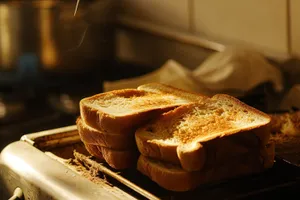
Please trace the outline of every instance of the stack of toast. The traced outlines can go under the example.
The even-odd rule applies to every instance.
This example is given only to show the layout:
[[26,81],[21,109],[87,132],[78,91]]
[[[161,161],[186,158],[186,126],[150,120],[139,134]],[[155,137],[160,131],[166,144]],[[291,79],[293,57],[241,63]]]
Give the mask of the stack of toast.
[[207,99],[203,101],[180,106],[168,112],[162,114],[157,118],[151,122],[141,127],[137,130],[135,135],[137,145],[141,155],[138,161],[137,167],[139,171],[148,176],[154,181],[164,188],[175,191],[186,191],[194,188],[201,184],[252,173],[260,172],[267,168],[272,167],[274,159],[274,144],[269,142],[270,132],[268,125],[270,121],[269,116],[251,107],[228,95],[219,94]]
[[272,167],[274,158],[274,145],[269,142],[270,133],[269,126],[270,120],[269,116],[251,107],[228,95],[219,94],[212,97],[191,93],[158,83],[152,83],[140,86],[136,89],[129,89],[117,90],[100,94],[81,100],[80,105],[81,116],[76,120],[80,136],[88,151],[93,155],[104,160],[112,167],[116,169],[123,169],[137,166],[138,171],[147,176],[163,188],[174,191],[183,191],[192,190],[200,184],[248,174],[260,172],[267,168]]
[[116,169],[125,169],[135,166],[139,154],[137,150],[134,135],[137,128],[160,115],[160,114],[173,109],[178,106],[188,104],[195,101],[201,101],[206,97],[190,93],[183,93],[181,90],[160,84],[153,83],[140,86],[136,89],[127,89],[117,90],[100,94],[85,98],[80,101],[80,116],[76,122],[81,139],[85,145],[86,149],[94,156],[107,162],[112,167]]

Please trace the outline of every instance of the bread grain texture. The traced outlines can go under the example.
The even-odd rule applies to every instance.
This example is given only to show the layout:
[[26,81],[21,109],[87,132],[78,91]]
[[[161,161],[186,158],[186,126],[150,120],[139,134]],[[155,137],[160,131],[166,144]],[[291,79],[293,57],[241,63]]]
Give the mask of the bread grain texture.
[[138,171],[147,176],[153,181],[162,187],[168,190],[174,191],[181,192],[192,190],[201,184],[209,183],[213,182],[245,175],[258,173],[265,170],[265,169],[273,166],[274,156],[274,146],[270,145],[267,148],[260,150],[266,154],[260,156],[260,152],[255,151],[240,155],[225,162],[217,164],[213,166],[204,168],[200,171],[195,171],[191,172],[183,170],[180,166],[160,161],[150,158],[141,155],[138,160],[137,167]]
[[135,146],[134,136],[133,135],[119,134],[107,133],[106,131],[102,130],[98,130],[93,128],[89,126],[79,117],[76,121],[78,132],[82,141],[85,143],[93,145],[97,145],[113,149],[120,150],[124,150],[133,149]]
[[300,134],[300,111],[298,111],[291,113],[287,113],[273,114],[269,115],[271,116],[271,122],[270,126],[271,128],[271,132],[274,134],[281,134],[293,136],[299,136]]
[[[267,115],[249,106],[230,96],[226,95],[220,94],[201,102],[191,103],[177,107],[177,108],[168,112],[164,113],[158,118],[138,129],[135,134],[137,146],[141,154],[147,157],[151,157],[159,160],[166,161],[176,164],[180,164],[182,168],[188,171],[197,171],[203,168],[207,161],[206,156],[213,152],[207,152],[207,144],[211,141],[228,138],[239,133],[247,132],[258,138],[259,145],[263,146],[268,140],[270,132],[265,132],[265,127],[270,121],[270,117]],[[231,152],[224,153],[223,155],[228,157],[236,155],[239,151],[232,148]],[[222,148],[222,140],[220,148]]]
[[210,98],[206,96],[201,94],[183,90],[178,88],[173,87],[169,85],[167,85],[160,83],[150,83],[139,86],[137,89],[149,92],[151,92],[159,94],[171,94],[175,96],[180,97],[189,101],[189,102],[193,102],[202,101],[208,98]]

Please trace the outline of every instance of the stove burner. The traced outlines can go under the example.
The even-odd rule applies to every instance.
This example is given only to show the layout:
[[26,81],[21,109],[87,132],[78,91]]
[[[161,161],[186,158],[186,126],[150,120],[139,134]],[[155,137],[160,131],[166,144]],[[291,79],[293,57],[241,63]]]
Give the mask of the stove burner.
[[6,102],[2,99],[0,97],[0,122],[4,121],[8,121],[10,119],[19,117],[25,110],[25,106],[23,102]]

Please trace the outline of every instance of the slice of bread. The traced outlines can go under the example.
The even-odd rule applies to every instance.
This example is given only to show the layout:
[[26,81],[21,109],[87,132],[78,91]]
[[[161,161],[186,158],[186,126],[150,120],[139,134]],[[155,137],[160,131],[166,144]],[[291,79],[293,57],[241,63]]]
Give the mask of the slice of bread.
[[146,84],[148,85],[138,87],[140,89],[129,89],[117,90],[104,93],[85,98],[80,101],[80,110],[81,116],[87,125],[99,130],[104,130],[109,133],[120,134],[131,134],[133,130],[150,119],[154,118],[160,114],[181,105],[187,104],[193,101],[200,101],[207,97],[190,93],[161,84]]
[[[234,148],[223,148],[223,140],[219,146],[220,151],[207,152],[208,142],[221,138],[224,139],[230,136],[237,135],[237,133],[247,132],[258,138],[261,146],[265,145],[271,133],[264,127],[270,123],[270,117],[267,115],[249,106],[230,96],[221,94],[197,103],[192,103],[180,106],[175,109],[163,114],[152,122],[145,125],[137,130],[135,135],[137,146],[141,154],[145,156],[167,161],[172,162],[176,164],[180,163],[183,168],[188,171],[196,171],[201,169],[205,165],[207,155],[224,151],[223,155],[229,157],[234,156],[241,153]],[[228,152],[231,149],[233,150]]]
[[100,131],[89,126],[79,117],[76,121],[78,132],[82,141],[89,144],[93,145],[97,145],[117,150],[125,150],[132,149],[136,146],[134,138],[134,135],[108,133],[103,130]]
[[85,146],[88,152],[92,155],[104,161],[111,167],[115,169],[120,170],[135,167],[139,155],[137,151],[131,150],[118,150],[106,148],[98,145],[94,145],[86,143],[84,143]]
[[84,144],[84,145],[87,151],[93,156],[94,156],[101,161],[105,161],[105,160],[102,154],[102,151],[98,149],[97,145],[92,145],[85,143]]
[[[258,173],[269,167],[273,166],[274,160],[274,154],[271,153],[274,152],[274,146],[269,146],[268,148],[262,151],[266,152],[267,157],[261,155],[257,152],[253,152],[247,153],[226,161],[220,164],[210,167],[202,169],[204,170],[190,172],[183,170],[180,166],[168,163],[145,157],[146,156],[141,155],[138,160],[137,167],[138,171],[147,176],[152,180],[162,187],[168,190],[181,192],[186,191],[192,190],[201,184],[209,183],[226,179],[233,178],[238,176],[247,175],[251,174]],[[263,164],[268,162],[268,165]]]

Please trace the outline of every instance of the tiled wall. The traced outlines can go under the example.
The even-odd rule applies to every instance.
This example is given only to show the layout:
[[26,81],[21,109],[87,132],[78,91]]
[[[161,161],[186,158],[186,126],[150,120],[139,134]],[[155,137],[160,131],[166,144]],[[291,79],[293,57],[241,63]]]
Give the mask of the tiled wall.
[[233,0],[219,1],[221,0],[194,0],[194,11],[193,9],[194,16],[195,28],[198,33],[202,33],[217,40],[226,42],[250,45],[259,49],[285,53],[288,53],[287,36],[287,15],[286,2],[283,0],[253,0],[249,1]]
[[296,55],[300,57],[300,20],[300,0],[253,0],[249,1],[233,0],[163,0],[122,0],[123,5],[120,16],[139,19],[151,23],[174,29],[174,31],[186,31],[193,34],[226,44],[246,45],[255,48],[260,51],[275,55]]
[[295,56],[299,57],[300,59],[300,1],[298,0],[290,0],[290,10],[289,14],[290,22],[290,41],[291,53]]
[[120,9],[120,14],[123,15],[141,19],[150,22],[160,25],[168,26],[174,28],[182,30],[189,30],[189,9],[187,0],[129,0],[121,0],[122,4],[122,9]]

